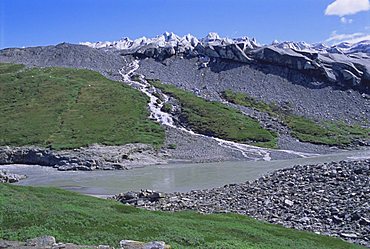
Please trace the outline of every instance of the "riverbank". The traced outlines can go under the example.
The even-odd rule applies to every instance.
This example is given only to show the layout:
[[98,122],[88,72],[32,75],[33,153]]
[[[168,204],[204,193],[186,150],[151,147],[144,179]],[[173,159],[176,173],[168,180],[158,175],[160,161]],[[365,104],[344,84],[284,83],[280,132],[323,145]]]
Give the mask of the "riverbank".
[[365,160],[336,162],[312,165],[297,166],[290,168],[278,170],[257,180],[240,184],[230,184],[223,187],[206,190],[200,190],[183,193],[178,192],[165,194],[156,199],[135,197],[138,201],[128,201],[124,194],[114,196],[116,200],[151,210],[177,211],[184,210],[194,210],[204,213],[234,213],[243,214],[295,229],[312,231],[317,233],[334,236],[369,247],[370,243],[370,214],[369,210],[370,186],[370,159]]
[[1,235],[0,239],[10,241],[23,241],[39,236],[47,235],[52,236],[65,243],[71,243],[83,245],[107,245],[116,247],[121,240],[129,239],[146,242],[153,241],[163,241],[174,249],[179,248],[226,248],[230,249],[267,248],[285,249],[289,248],[304,249],[308,248],[323,249],[359,249],[363,247],[326,236],[290,229],[260,221],[242,215],[228,214],[215,214],[205,215],[194,212],[153,212],[123,205],[114,201],[100,199],[54,188],[28,187],[0,184],[0,198],[2,217],[0,223]]
[[[95,144],[89,146],[71,150],[55,150],[34,146],[24,146],[20,147],[4,146],[0,146],[0,165],[16,164],[37,165],[51,167],[55,168],[60,171],[72,171],[79,170],[83,171],[102,170],[125,170],[152,165],[159,165],[177,162],[184,163],[205,163],[235,161],[278,160],[312,157],[319,156],[318,152],[324,153],[322,156],[346,152],[334,147],[320,150],[312,145],[289,140],[293,145],[299,143],[301,147],[297,147],[303,152],[283,149],[268,149],[240,144],[236,144],[232,146],[225,146],[222,141],[208,137],[193,134],[170,127],[166,127],[166,133],[169,134],[162,149],[155,149],[153,146],[145,144],[128,144],[120,146],[110,146]],[[367,147],[359,147],[350,151],[366,151]]]
[[62,150],[58,151],[34,146],[14,147],[5,146],[0,148],[0,164],[26,164],[53,167],[61,171],[78,170],[89,171],[97,169],[103,170],[124,169],[128,169],[150,165],[161,164],[167,163],[167,156],[165,151],[161,151],[154,149],[151,145],[137,143],[139,144],[130,144],[119,146],[106,146],[97,144],[77,149],[69,150]]

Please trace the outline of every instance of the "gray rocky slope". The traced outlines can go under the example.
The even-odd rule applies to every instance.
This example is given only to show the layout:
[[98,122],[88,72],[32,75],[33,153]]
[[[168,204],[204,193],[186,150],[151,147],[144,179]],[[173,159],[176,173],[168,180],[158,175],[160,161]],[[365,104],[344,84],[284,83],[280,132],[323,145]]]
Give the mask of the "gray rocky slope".
[[[189,90],[206,99],[221,101],[220,92],[229,89],[240,92],[244,92],[257,99],[282,105],[289,103],[294,113],[316,119],[342,120],[347,123],[357,123],[368,126],[370,118],[369,61],[369,45],[365,42],[352,46],[322,47],[308,45],[304,43],[282,43],[263,46],[248,38],[229,40],[210,35],[202,40],[196,40],[190,36],[180,39],[172,34],[165,34],[155,39],[136,41],[124,40],[120,43],[113,43],[78,45],[64,43],[53,46],[25,48],[13,48],[0,50],[0,62],[10,62],[43,67],[55,66],[92,69],[113,80],[123,80],[118,70],[125,69],[135,59],[139,59],[141,65],[136,72],[150,78],[157,78],[165,83],[175,85],[183,89]],[[167,144],[178,144],[177,148],[172,150],[173,158],[200,161],[244,159],[240,153],[220,146],[214,141],[184,133],[175,129],[167,128]],[[278,142],[281,149],[293,149],[304,152],[325,153],[333,150],[329,148],[300,142],[283,132]],[[242,110],[248,115],[253,116],[248,110]],[[190,139],[181,139],[185,136]]]

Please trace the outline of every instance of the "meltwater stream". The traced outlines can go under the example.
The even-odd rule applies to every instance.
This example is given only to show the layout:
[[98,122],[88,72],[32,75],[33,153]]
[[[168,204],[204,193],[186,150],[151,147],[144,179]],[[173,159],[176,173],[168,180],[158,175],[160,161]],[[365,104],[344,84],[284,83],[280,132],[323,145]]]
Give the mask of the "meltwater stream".
[[241,183],[250,180],[256,179],[262,175],[274,170],[292,166],[298,164],[314,164],[334,161],[370,158],[370,150],[364,151],[354,151],[342,152],[337,154],[323,155],[314,157],[285,160],[261,161],[243,161],[189,164],[175,163],[137,168],[129,170],[101,171],[83,172],[85,171],[72,171],[62,172],[50,167],[23,165],[4,165],[0,166],[0,170],[5,170],[12,173],[25,174],[29,177],[16,184],[20,185],[41,186],[53,186],[75,191],[86,194],[98,196],[105,196],[130,191],[136,191],[142,189],[151,189],[166,192],[184,192],[192,190],[218,187],[232,183]]
[[220,146],[234,150],[240,152],[246,159],[270,161],[271,160],[270,151],[278,151],[283,153],[292,154],[303,158],[313,156],[317,156],[317,154],[307,153],[290,150],[279,150],[267,149],[255,146],[244,144],[234,142],[214,137],[210,137],[200,134],[196,133],[193,131],[180,126],[176,125],[171,115],[171,114],[162,111],[161,109],[163,106],[169,99],[167,95],[162,93],[163,100],[158,102],[158,97],[155,96],[156,88],[147,82],[147,81],[143,75],[137,75],[139,78],[136,80],[132,80],[131,78],[139,67],[139,60],[134,60],[126,67],[122,68],[119,72],[122,77],[122,81],[127,84],[138,89],[149,97],[150,101],[148,105],[150,112],[150,118],[158,122],[163,125],[169,126],[186,132],[191,134],[197,136],[207,137],[216,141],[217,141]]

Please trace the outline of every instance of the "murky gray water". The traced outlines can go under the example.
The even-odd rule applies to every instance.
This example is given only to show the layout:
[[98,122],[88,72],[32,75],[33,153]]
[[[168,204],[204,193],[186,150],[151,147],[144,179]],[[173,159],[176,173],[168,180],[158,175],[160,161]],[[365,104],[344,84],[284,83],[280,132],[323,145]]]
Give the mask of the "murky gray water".
[[262,175],[274,170],[299,164],[307,164],[328,162],[332,161],[349,160],[365,158],[370,158],[370,150],[365,151],[360,151],[344,152],[336,154],[318,156],[311,158],[303,158],[287,160],[267,161],[248,161],[188,164],[176,163],[165,165],[161,165],[151,166],[124,171],[94,171],[90,172],[76,171],[62,172],[48,167],[24,165],[2,165],[0,168],[12,173],[25,174],[29,177],[17,184],[21,185],[42,186],[53,186],[75,191],[86,194],[102,196],[115,194],[131,190],[150,189],[166,192],[172,192],[176,191],[183,192],[196,189],[202,189],[222,186],[231,183],[239,183],[255,179]]

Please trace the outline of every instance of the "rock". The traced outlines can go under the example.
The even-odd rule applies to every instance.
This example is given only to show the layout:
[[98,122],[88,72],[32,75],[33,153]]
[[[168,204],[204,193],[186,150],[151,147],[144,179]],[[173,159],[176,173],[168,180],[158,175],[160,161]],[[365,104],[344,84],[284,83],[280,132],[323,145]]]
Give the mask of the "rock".
[[365,226],[369,226],[370,224],[370,219],[369,219],[362,217],[361,218],[359,221],[359,224]]
[[284,204],[290,207],[292,207],[294,204],[294,202],[288,199],[285,199],[284,202]]
[[138,194],[133,192],[128,192],[124,194],[123,197],[127,200],[134,199],[138,197]]
[[161,241],[155,241],[147,243],[137,241],[129,240],[121,240],[120,243],[121,249],[170,249],[170,246],[166,245],[165,242]]
[[306,217],[304,217],[298,220],[300,223],[306,223],[310,222],[310,218]]
[[36,238],[27,240],[26,243],[27,246],[33,246],[41,248],[46,247],[52,247],[55,243],[56,245],[56,241],[55,237],[51,236],[41,236]]
[[357,213],[353,213],[351,216],[351,220],[353,221],[357,221],[357,220],[361,219],[361,216]]
[[0,249],[4,249],[10,247],[10,246],[7,242],[3,241],[0,241]]
[[53,243],[52,249],[61,249],[66,248],[66,244],[62,243],[55,243],[54,245]]
[[171,248],[169,246],[164,243],[166,242],[160,241],[152,241],[154,242],[150,242],[144,245],[143,249],[167,249]]
[[353,86],[356,86],[360,84],[361,80],[360,78],[359,78],[350,71],[348,70],[345,70],[341,71],[341,72],[343,76],[343,78],[345,81],[349,81]]
[[28,177],[25,175],[14,174],[8,173],[4,171],[0,170],[0,183],[14,183],[24,179]]
[[130,192],[132,191],[122,194],[123,193],[114,196],[111,198],[126,204],[131,204],[139,206],[142,206],[149,202],[157,202],[162,198],[164,198],[164,194],[151,190],[146,189],[148,190],[142,190],[139,192]]
[[335,215],[333,216],[332,217],[332,221],[337,224],[339,224],[343,222],[343,219]]
[[358,238],[357,234],[353,233],[340,233],[340,237],[341,236],[345,238],[354,239]]

